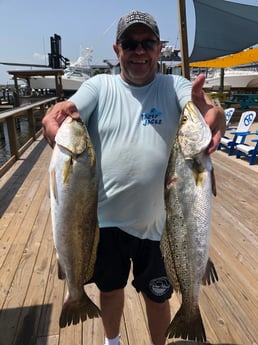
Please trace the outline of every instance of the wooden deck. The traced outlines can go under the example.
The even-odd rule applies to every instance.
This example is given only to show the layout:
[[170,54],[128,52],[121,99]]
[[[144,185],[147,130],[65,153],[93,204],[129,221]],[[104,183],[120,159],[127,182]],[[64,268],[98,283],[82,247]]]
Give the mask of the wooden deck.
[[[100,319],[90,320],[78,325],[59,330],[58,321],[65,290],[64,282],[57,280],[56,263],[52,238],[48,189],[48,168],[51,150],[40,137],[0,180],[0,310],[0,345],[103,345],[103,331]],[[241,163],[222,152],[216,152],[213,156],[217,180],[218,197],[214,198],[211,243],[211,256],[216,266],[220,279],[218,283],[210,287],[202,287],[200,302],[208,340],[211,344],[222,345],[258,345],[258,192],[257,171],[245,162]],[[141,296],[128,284],[126,291],[126,303],[121,328],[121,345],[151,345],[147,328],[144,306]],[[86,288],[88,293],[98,305],[98,292],[93,284]],[[171,300],[172,317],[179,305],[178,297],[174,294]],[[171,338],[166,344],[192,344],[194,343]]]

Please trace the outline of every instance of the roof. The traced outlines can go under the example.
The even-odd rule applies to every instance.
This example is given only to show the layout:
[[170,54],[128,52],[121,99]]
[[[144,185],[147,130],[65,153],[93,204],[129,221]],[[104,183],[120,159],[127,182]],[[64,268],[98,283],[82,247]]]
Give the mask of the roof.
[[12,75],[16,78],[28,78],[32,76],[49,76],[53,75],[55,76],[59,76],[64,74],[64,70],[62,69],[42,69],[40,70],[18,70],[8,71],[8,73]]

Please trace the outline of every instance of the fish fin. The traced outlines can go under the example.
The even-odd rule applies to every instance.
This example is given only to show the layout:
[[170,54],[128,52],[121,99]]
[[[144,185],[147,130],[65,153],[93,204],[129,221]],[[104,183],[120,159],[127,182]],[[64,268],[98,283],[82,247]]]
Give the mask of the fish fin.
[[202,279],[202,285],[210,285],[215,282],[218,281],[218,275],[217,273],[214,265],[210,258],[209,258],[207,262],[206,269],[204,275]]
[[216,182],[214,169],[212,166],[211,175],[212,191],[213,195],[216,196],[217,194]]
[[66,276],[63,270],[59,261],[58,256],[57,257],[57,263],[58,275],[58,279],[63,280],[65,280]]
[[72,324],[74,325],[80,322],[84,321],[88,318],[90,319],[101,316],[101,311],[86,294],[83,290],[82,298],[74,300],[68,295],[63,305],[59,321],[60,328],[63,328]]
[[73,171],[74,160],[72,155],[68,157],[68,159],[64,161],[62,174],[63,182],[64,185],[67,186],[69,185],[71,177],[72,177]]
[[201,186],[203,183],[205,175],[205,170],[202,164],[199,160],[195,158],[196,159],[190,160],[188,161],[191,162],[192,166],[191,168],[192,170],[193,176],[195,183],[196,186]]
[[57,189],[56,176],[56,172],[54,168],[53,171],[52,169],[50,173],[51,175],[51,181],[50,190],[51,188],[50,194],[52,193],[53,196],[56,201],[57,199]]
[[89,136],[87,136],[86,139],[86,144],[88,151],[88,153],[90,161],[90,165],[91,167],[95,167],[96,162],[96,158],[94,149]]
[[93,244],[91,250],[91,254],[87,269],[85,278],[86,282],[89,282],[93,276],[94,272],[95,263],[96,259],[98,246],[99,242],[99,228],[98,223],[96,226],[94,240],[93,239]]
[[204,327],[200,311],[198,306],[194,313],[188,310],[185,305],[182,304],[180,308],[177,312],[174,318],[171,322],[166,332],[166,336],[169,338],[179,338],[198,341],[202,342],[206,342],[206,336]]

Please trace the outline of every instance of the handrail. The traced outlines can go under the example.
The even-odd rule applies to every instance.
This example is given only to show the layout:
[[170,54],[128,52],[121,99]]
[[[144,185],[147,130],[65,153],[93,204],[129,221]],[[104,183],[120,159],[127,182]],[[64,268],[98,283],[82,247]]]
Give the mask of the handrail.
[[2,122],[7,118],[11,116],[17,117],[23,115],[29,110],[32,109],[43,106],[51,104],[56,103],[58,99],[58,97],[53,97],[49,98],[28,104],[23,105],[12,109],[11,110],[7,110],[0,113],[0,122]]
[[[6,122],[7,128],[8,137],[10,148],[10,157],[7,162],[0,166],[0,178],[7,171],[22,154],[28,147],[31,143],[37,139],[41,132],[41,129],[37,134],[35,123],[35,111],[39,111],[38,112],[42,118],[46,111],[50,106],[58,101],[58,97],[52,97],[44,100],[25,105],[9,110],[0,113],[0,123]],[[25,144],[20,148],[18,148],[17,136],[15,119],[22,116],[26,116],[29,122],[31,130],[31,136]]]

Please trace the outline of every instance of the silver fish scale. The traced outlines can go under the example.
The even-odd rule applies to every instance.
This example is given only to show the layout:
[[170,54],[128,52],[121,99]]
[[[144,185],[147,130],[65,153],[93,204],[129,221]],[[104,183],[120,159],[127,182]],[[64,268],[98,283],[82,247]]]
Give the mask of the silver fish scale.
[[177,336],[186,339],[202,341],[206,339],[198,304],[199,292],[202,280],[205,273],[208,259],[211,212],[212,182],[212,165],[210,157],[204,153],[212,136],[210,130],[199,111],[189,102],[181,114],[181,124],[176,138],[173,144],[166,174],[165,185],[166,224],[161,241],[161,250],[163,255],[168,277],[176,291],[180,291],[182,295],[182,306],[171,323],[167,333],[169,337]]
[[[83,124],[73,120],[71,117],[67,117],[67,118],[64,123],[63,121],[61,132],[59,129],[55,138],[55,142],[60,146],[71,152],[71,153],[75,155],[79,155],[81,154],[89,147],[88,138],[87,132]],[[73,133],[73,135],[71,135],[71,130]]]
[[87,131],[84,125],[68,117],[63,123],[58,131],[49,169],[50,173],[50,186],[51,208],[53,235],[54,242],[57,254],[59,272],[59,278],[66,279],[68,292],[64,302],[59,322],[60,327],[64,327],[71,324],[75,324],[88,318],[98,317],[100,314],[100,310],[90,299],[84,291],[84,282],[92,278],[95,262],[99,235],[99,231],[97,221],[97,207],[98,185],[95,162],[95,154]]
[[[171,229],[168,225],[172,224],[176,224],[178,230],[178,234],[183,235],[187,233],[185,224],[184,220],[184,216],[182,208],[180,204],[178,196],[174,188],[170,189],[170,184],[175,184],[177,176],[173,175],[166,176],[166,184],[165,189],[165,205],[169,205],[169,207],[166,206],[166,218],[167,216],[166,224],[161,241],[161,249],[164,259],[167,273],[175,290],[180,292],[180,282],[179,278],[177,274],[178,271],[176,266],[179,261],[180,260],[176,260],[176,255],[179,255],[179,241],[174,239],[176,234],[171,235]],[[170,156],[169,165],[176,167],[175,166],[179,148],[178,141],[175,141],[172,152],[174,153]],[[183,268],[187,260],[184,260],[185,256],[180,255],[182,258],[181,264]],[[186,241],[186,236],[180,236],[180,242]],[[186,247],[186,242],[185,245],[181,245],[181,247]],[[175,255],[174,257],[173,252]],[[186,268],[182,269],[185,270]]]
[[178,139],[182,153],[186,159],[191,159],[205,150],[209,144],[211,140],[212,135],[210,129],[205,121],[203,117],[193,103],[189,102],[182,112],[181,119],[181,125],[178,131]]

